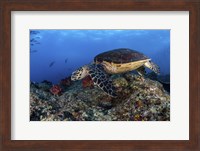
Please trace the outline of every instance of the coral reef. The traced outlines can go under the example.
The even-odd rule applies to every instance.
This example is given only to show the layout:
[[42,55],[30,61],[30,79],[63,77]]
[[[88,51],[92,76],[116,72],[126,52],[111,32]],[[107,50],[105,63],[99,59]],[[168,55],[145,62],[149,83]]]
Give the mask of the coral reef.
[[151,72],[149,73],[145,76],[151,79],[151,80],[155,80],[160,82],[163,86],[166,91],[170,93],[170,75],[169,74],[165,75],[157,75],[153,72]]
[[60,82],[60,86],[62,86],[67,87],[71,85],[72,81],[71,82],[71,77],[67,77],[63,79],[62,78]]
[[142,77],[135,74],[127,73],[116,77],[113,76],[113,84],[115,85],[118,96],[117,98],[113,98],[109,96],[103,91],[95,87],[91,87],[91,84],[87,85],[91,80],[86,78],[85,83],[79,81],[71,83],[67,90],[60,95],[52,95],[51,91],[49,92],[42,89],[41,88],[39,83],[31,83],[30,100],[30,120],[33,121],[170,121],[170,97],[168,91],[167,93],[160,82],[152,80],[148,78]]

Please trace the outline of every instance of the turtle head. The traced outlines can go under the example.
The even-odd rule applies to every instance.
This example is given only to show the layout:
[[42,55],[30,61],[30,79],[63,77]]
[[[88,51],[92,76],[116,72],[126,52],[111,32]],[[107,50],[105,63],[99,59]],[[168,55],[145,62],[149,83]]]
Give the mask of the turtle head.
[[77,69],[77,70],[72,73],[71,78],[72,81],[80,80],[87,76],[88,74],[88,67],[86,66],[84,66]]

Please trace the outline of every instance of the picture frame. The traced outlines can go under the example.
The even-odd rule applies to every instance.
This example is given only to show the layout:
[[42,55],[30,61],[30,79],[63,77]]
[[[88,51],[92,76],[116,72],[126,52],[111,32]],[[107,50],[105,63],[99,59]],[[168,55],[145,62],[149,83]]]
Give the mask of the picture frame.
[[[200,46],[199,42],[200,38],[200,4],[199,0],[193,0],[189,1],[185,0],[180,0],[165,2],[161,0],[144,0],[146,1],[129,0],[125,1],[121,0],[109,0],[105,1],[97,0],[56,0],[58,1],[50,0],[45,0],[41,1],[37,0],[4,0],[0,2],[0,50],[1,69],[0,76],[0,81],[1,85],[0,90],[0,140],[0,150],[6,151],[9,150],[79,150],[152,150],[189,150],[194,151],[200,149],[200,91],[199,87],[200,83],[200,66],[199,62],[200,52]],[[36,140],[11,140],[11,66],[11,11],[189,11],[189,85],[189,140],[115,140],[58,140],[42,140],[44,141]]]

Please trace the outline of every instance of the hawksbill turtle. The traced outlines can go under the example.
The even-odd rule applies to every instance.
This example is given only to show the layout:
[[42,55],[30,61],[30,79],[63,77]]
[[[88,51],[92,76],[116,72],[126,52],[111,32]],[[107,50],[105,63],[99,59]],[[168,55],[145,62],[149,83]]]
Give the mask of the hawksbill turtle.
[[157,74],[159,74],[159,67],[151,61],[152,60],[143,54],[135,50],[133,50],[126,48],[118,48],[120,49],[116,49],[104,52],[95,56],[94,61],[93,63],[81,67],[72,73],[71,78],[72,81],[80,80],[89,75],[90,75],[95,86],[97,86],[107,93],[109,95],[113,97],[116,97],[115,88],[109,75],[111,74],[115,74],[128,72],[134,70],[135,70],[141,75],[143,75],[146,67],[150,69],[156,73]]

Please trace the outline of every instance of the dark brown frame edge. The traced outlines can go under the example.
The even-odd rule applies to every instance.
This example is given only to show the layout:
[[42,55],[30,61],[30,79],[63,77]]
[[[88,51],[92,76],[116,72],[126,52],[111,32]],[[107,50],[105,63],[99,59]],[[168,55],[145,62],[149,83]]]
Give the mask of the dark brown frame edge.
[[[178,151],[182,150],[187,151],[195,151],[200,150],[200,80],[200,26],[200,0],[170,0],[166,1],[158,0],[141,0],[143,1],[135,0],[93,0],[0,0],[0,49],[1,47],[0,56],[0,129],[0,150],[4,151],[19,150],[46,150],[50,151],[63,150],[126,150],[163,150],[167,151],[170,150]],[[190,65],[189,74],[189,88],[190,94],[189,98],[190,100],[189,105],[190,112],[189,135],[190,139],[188,141],[180,140],[171,140],[163,141],[159,140],[143,141],[114,141],[116,140],[108,141],[81,141],[83,140],[75,141],[22,141],[17,141],[11,140],[11,11],[30,11],[28,10],[37,11],[103,11],[189,11],[190,15],[190,19],[189,50],[190,48],[189,57],[189,67]]]

